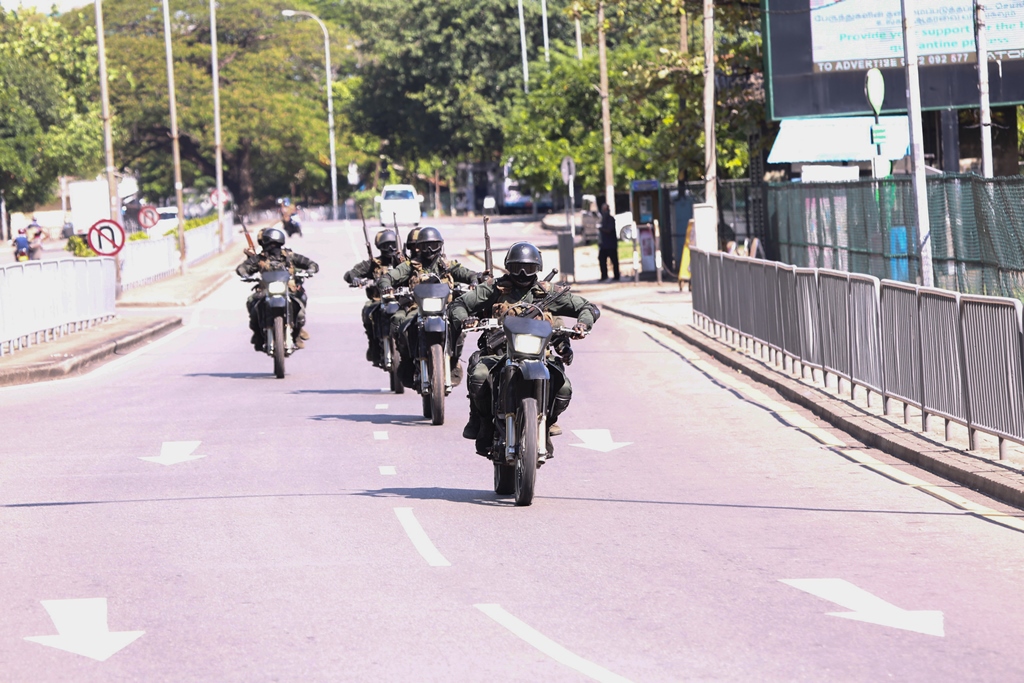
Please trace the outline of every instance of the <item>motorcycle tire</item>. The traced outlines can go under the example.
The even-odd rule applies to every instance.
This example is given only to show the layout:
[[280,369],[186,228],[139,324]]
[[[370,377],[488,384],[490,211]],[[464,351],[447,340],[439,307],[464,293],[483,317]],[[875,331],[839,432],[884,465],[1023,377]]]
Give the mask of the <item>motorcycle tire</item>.
[[423,417],[427,419],[431,419],[432,415],[431,404],[431,397],[428,395],[421,395],[422,403],[422,411]]
[[494,492],[499,495],[512,495],[515,491],[515,485],[516,469],[514,465],[509,465],[494,463]]
[[442,345],[436,343],[430,347],[431,356],[430,369],[430,388],[431,418],[433,425],[443,425],[445,414],[445,363],[447,362]]
[[389,372],[391,391],[396,394],[403,394],[405,389],[400,379],[398,370],[399,364],[399,357],[395,340],[390,338],[386,341],[390,348],[391,362]]
[[274,318],[273,329],[273,341],[274,373],[277,378],[281,379],[285,377],[285,342],[284,319],[279,316]]
[[531,504],[533,499],[537,471],[538,451],[538,429],[539,425],[537,399],[532,397],[523,399],[517,418],[516,430],[518,455],[515,466],[515,506],[527,506]]

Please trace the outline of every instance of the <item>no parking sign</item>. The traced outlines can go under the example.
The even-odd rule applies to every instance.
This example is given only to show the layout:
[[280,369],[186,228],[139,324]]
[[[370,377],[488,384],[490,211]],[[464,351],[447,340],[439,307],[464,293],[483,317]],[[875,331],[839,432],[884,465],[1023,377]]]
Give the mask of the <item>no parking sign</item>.
[[92,225],[87,234],[87,241],[92,250],[101,256],[115,256],[123,248],[126,238],[124,230],[120,224],[115,221],[107,219],[101,219]]
[[147,205],[140,210],[138,219],[140,224],[143,228],[150,229],[156,226],[160,219],[160,215],[156,208]]

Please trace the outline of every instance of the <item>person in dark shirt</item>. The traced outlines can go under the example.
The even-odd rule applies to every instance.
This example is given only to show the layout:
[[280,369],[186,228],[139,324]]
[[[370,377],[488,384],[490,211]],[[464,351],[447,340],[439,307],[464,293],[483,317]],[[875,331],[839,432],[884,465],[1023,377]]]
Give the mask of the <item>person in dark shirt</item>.
[[611,214],[609,206],[606,202],[601,208],[601,223],[599,231],[599,252],[598,256],[601,278],[602,282],[608,280],[607,259],[611,261],[615,281],[620,281],[620,275],[618,253],[618,237],[615,219]]

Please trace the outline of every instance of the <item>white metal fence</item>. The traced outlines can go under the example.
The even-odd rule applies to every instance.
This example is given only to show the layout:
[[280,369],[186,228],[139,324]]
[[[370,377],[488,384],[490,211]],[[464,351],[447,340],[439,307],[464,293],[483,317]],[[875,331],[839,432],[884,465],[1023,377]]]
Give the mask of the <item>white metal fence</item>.
[[849,382],[852,395],[857,385],[882,396],[886,413],[892,398],[904,403],[904,421],[908,421],[908,405],[922,410],[922,429],[927,432],[929,415],[946,420],[946,439],[950,438],[950,423],[963,424],[969,431],[969,449],[976,449],[976,432],[988,433],[999,438],[1000,458],[1005,456],[1005,439],[1024,445],[1024,306],[1016,299],[966,295],[844,272],[788,266],[781,263],[694,250],[691,270],[694,316],[697,325],[759,353],[785,368],[788,357],[791,372],[799,361],[801,377],[821,369],[824,383],[830,373]]
[[36,343],[44,342],[111,318],[115,315],[116,279],[115,263],[112,258],[68,259],[50,261],[37,261],[0,266],[0,356]]
[[[156,239],[128,241],[119,256],[121,264],[121,287],[122,291],[154,282],[177,274],[180,270],[180,254],[176,235]],[[214,217],[212,222],[185,232],[186,254],[186,265],[193,265],[220,252],[220,235],[217,221]],[[235,235],[233,214],[229,212],[224,214],[224,244],[228,246],[234,239]]]

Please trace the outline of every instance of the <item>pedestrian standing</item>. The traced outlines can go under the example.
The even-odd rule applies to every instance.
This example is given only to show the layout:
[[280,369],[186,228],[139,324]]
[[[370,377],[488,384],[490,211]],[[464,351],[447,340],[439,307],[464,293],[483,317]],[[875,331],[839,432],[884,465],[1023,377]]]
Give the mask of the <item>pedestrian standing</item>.
[[606,259],[610,259],[612,266],[615,281],[620,281],[620,276],[618,254],[618,238],[615,217],[611,215],[610,206],[606,203],[601,206],[601,223],[599,231],[599,251],[600,281],[608,281],[608,272]]

